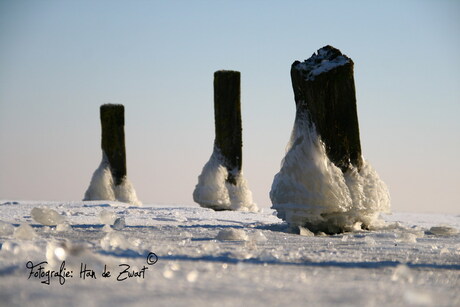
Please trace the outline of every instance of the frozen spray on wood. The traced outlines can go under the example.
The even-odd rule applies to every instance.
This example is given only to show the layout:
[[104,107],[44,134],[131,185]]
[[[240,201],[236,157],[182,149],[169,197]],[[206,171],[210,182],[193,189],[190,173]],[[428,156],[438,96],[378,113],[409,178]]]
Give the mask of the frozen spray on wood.
[[199,178],[193,194],[194,201],[204,207],[211,208],[215,210],[229,210],[258,211],[257,207],[252,200],[252,193],[248,188],[242,172],[242,124],[241,115],[240,72],[236,71],[221,70],[214,73],[214,102],[215,136],[214,147],[212,156],[205,165]]
[[125,202],[135,205],[140,205],[135,191],[132,185],[127,178],[126,156],[124,126],[124,106],[120,104],[105,104],[100,107],[100,117],[102,133],[101,136],[102,160],[98,169],[94,173],[90,185],[85,194],[84,200],[109,200]]
[[279,173],[275,176],[270,193],[270,197],[279,217],[286,221],[293,227],[306,227],[315,232],[322,231],[328,233],[334,233],[359,229],[371,229],[380,225],[379,212],[388,212],[390,206],[388,189],[371,166],[362,157],[357,114],[355,87],[353,73],[353,61],[333,46],[325,46],[303,62],[295,61],[291,67],[291,76],[296,106],[296,116],[292,135]]

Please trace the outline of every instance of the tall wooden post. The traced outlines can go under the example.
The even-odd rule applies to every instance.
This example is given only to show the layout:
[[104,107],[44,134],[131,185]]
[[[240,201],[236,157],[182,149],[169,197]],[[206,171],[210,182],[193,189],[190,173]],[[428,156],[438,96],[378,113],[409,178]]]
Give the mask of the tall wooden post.
[[101,147],[109,163],[111,172],[114,180],[115,185],[120,185],[127,174],[126,163],[125,138],[124,131],[124,106],[119,104],[105,104],[100,107],[100,116],[102,131]]
[[236,178],[242,167],[242,129],[241,116],[240,93],[240,72],[234,71],[221,70],[214,73],[214,100],[215,122],[215,146],[222,156],[224,160],[223,162],[229,173],[227,182],[236,185]]
[[362,166],[362,159],[356,103],[356,98],[353,71],[353,61],[332,46],[325,46],[307,60],[303,62],[295,61],[291,66],[291,76],[297,110],[296,120],[305,116],[309,117],[311,124],[315,125],[318,134],[325,145],[327,154],[330,160],[345,173],[352,165],[359,170]]

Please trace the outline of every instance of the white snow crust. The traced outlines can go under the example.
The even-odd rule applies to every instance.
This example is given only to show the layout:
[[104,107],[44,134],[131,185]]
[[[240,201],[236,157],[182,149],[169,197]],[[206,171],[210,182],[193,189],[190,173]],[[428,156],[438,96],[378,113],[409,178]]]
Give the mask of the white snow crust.
[[330,232],[350,231],[365,228],[374,229],[382,226],[379,217],[380,212],[390,212],[390,199],[387,187],[369,163],[365,160],[359,173],[356,169],[349,170],[345,174],[328,159],[324,144],[317,135],[314,125],[310,125],[306,114],[296,120],[286,154],[279,172],[275,177],[269,194],[273,204],[272,208],[277,210],[278,217],[286,221],[293,227],[306,226],[315,231],[320,230]]
[[332,70],[340,66],[346,65],[351,62],[351,59],[344,55],[338,55],[337,57],[331,58],[331,54],[326,47],[320,49],[315,53],[308,59],[303,62],[296,64],[296,69],[303,71],[306,80],[313,81],[317,76],[321,74]]
[[138,199],[133,186],[129,180],[125,177],[120,185],[115,185],[108,160],[104,152],[103,154],[102,161],[94,173],[87,191],[85,192],[84,201],[95,200],[99,200],[118,201],[128,203],[137,206],[141,206],[142,204]]
[[228,170],[224,167],[223,158],[218,149],[214,148],[213,154],[203,168],[202,172],[198,178],[198,182],[193,193],[193,198],[196,203],[203,207],[218,210],[233,210],[255,212],[259,211],[257,205],[253,202],[252,193],[249,189],[247,182],[243,175],[243,172],[233,171],[236,176],[236,185],[231,184],[226,181],[228,177]]
[[[185,306],[189,307],[220,306],[460,306],[460,215],[402,213],[382,214],[386,226],[373,231],[359,230],[335,235],[313,234],[309,232],[298,235],[289,232],[286,223],[275,217],[273,209],[265,212],[217,211],[199,207],[147,205],[136,207],[117,202],[98,201],[78,202],[0,201],[0,227],[7,230],[0,233],[0,296],[1,306],[152,306]],[[57,278],[53,278],[48,286],[33,276],[29,280],[28,260],[36,264],[46,260],[45,270],[59,270],[63,260],[67,269],[73,271],[73,278],[68,278],[62,286]],[[47,207],[66,217],[69,227],[60,232],[55,226],[43,226],[29,215],[34,207]],[[99,214],[105,210],[113,212],[126,220],[126,226],[120,230],[111,229],[107,232]],[[119,282],[116,278],[122,264],[128,264],[133,271],[148,266],[144,278],[133,278]],[[82,263],[95,271],[97,279],[81,279],[79,273]],[[153,251],[159,258],[155,265],[146,265],[146,254]],[[113,273],[111,278],[102,278],[104,268]],[[228,240],[216,239],[220,235]]]

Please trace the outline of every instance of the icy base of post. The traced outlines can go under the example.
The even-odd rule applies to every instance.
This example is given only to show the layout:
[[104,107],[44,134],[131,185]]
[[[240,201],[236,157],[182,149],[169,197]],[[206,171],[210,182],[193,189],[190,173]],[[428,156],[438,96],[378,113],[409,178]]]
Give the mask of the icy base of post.
[[227,169],[223,166],[222,157],[218,150],[215,149],[210,159],[204,166],[201,174],[198,179],[198,182],[193,193],[193,198],[196,203],[203,207],[217,210],[233,210],[253,212],[259,211],[257,205],[253,203],[252,194],[248,187],[242,172],[235,172],[236,186],[226,181],[229,174]]
[[306,227],[315,232],[335,233],[363,229],[372,229],[382,225],[379,216],[381,212],[389,212],[390,206],[390,199],[387,187],[370,164],[365,161],[359,173],[354,167],[344,173],[327,158],[324,144],[317,135],[314,127],[306,116],[296,121],[280,172],[275,176],[270,193],[270,197],[273,204],[272,208],[277,211],[277,216],[290,224],[292,228]]
[[125,176],[120,185],[115,185],[108,161],[104,153],[101,163],[94,173],[87,191],[85,192],[84,201],[95,200],[104,200],[125,202],[137,206],[141,206],[142,204],[138,199],[134,188],[129,180]]

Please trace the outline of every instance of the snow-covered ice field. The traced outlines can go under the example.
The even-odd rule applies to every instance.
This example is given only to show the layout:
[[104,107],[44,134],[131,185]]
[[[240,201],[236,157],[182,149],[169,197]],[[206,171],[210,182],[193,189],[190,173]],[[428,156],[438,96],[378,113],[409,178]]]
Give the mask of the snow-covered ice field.
[[[133,207],[122,203],[101,201],[79,202],[4,201],[0,202],[0,305],[5,306],[133,306],[406,306],[460,306],[460,216],[436,214],[420,214],[398,213],[383,216],[388,226],[377,231],[361,231],[329,236],[312,234],[304,230],[301,235],[287,232],[287,226],[269,210],[257,213],[224,211],[218,212],[196,206],[148,205]],[[62,271],[63,277],[53,276],[48,280],[46,274],[48,270]],[[51,211],[32,209],[46,207],[54,210],[65,219],[53,215]],[[85,266],[87,271],[85,278],[79,273]],[[59,226],[44,226],[55,222]]]

